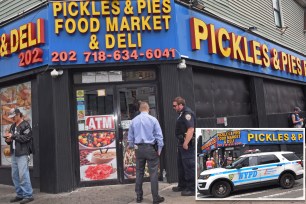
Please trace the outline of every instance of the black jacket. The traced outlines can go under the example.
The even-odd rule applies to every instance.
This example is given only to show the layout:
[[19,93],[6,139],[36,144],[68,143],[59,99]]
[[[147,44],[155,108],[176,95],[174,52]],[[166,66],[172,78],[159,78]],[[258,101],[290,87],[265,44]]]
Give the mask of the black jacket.
[[[15,131],[16,123],[12,124],[9,131],[12,135],[11,139],[14,140],[15,140],[15,156],[29,155],[34,152],[33,144],[32,131],[30,124],[26,121],[22,121],[17,127],[17,130],[15,134]],[[10,144],[10,150],[12,154],[13,152],[13,143],[12,141],[10,142],[6,142],[9,146]]]

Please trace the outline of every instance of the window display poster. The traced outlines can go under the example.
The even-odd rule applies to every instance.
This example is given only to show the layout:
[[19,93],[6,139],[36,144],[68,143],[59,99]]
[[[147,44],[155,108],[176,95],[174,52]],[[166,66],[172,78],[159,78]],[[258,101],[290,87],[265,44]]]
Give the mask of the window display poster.
[[[1,128],[1,135],[4,135],[5,131],[9,131],[10,126],[13,124],[14,120],[8,117],[11,110],[17,108],[21,111],[24,117],[24,120],[28,121],[32,127],[32,103],[31,98],[32,100],[31,89],[31,82],[24,83],[0,89],[0,96],[1,118],[0,122]],[[1,140],[1,165],[5,166],[11,164],[10,152],[9,146],[5,142],[3,138]],[[33,166],[32,159],[30,161],[30,166]]]
[[89,131],[91,132],[87,132],[79,133],[78,137],[79,141],[80,163],[80,177],[81,181],[105,180],[110,179],[117,179],[117,164],[116,149],[115,132],[95,132]]
[[76,93],[77,98],[83,98],[84,96],[84,90],[77,90]]

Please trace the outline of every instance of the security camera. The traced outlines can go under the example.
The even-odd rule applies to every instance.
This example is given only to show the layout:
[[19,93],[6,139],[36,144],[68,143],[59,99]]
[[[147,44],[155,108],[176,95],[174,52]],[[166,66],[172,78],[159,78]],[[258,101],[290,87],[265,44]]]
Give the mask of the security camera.
[[176,66],[180,69],[186,69],[187,67],[186,62],[185,64],[185,59],[180,60],[182,61]]
[[63,70],[56,71],[58,70],[54,69],[53,70],[50,74],[53,78],[55,78],[63,74]]

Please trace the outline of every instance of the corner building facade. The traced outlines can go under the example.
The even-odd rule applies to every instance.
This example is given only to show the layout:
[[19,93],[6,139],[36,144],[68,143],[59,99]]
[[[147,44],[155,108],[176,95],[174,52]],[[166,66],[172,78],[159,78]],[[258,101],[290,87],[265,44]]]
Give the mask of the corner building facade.
[[[69,191],[82,186],[120,184],[135,182],[135,159],[134,152],[127,149],[127,132],[132,119],[137,113],[137,103],[141,100],[148,101],[152,115],[158,118],[164,133],[165,148],[161,157],[160,170],[166,169],[169,183],[177,181],[176,160],[176,140],[174,133],[176,115],[171,106],[173,98],[180,96],[185,98],[188,106],[195,110],[198,127],[287,127],[287,116],[294,106],[299,106],[305,112],[305,91],[306,73],[305,52],[277,43],[226,20],[213,16],[211,12],[190,7],[184,3],[171,0],[158,0],[150,1],[138,0],[134,1],[78,1],[44,2],[38,5],[28,6],[29,10],[21,15],[5,19],[1,25],[0,61],[1,129],[2,134],[13,122],[7,118],[7,111],[17,106],[21,109],[32,126],[36,153],[31,160],[31,176],[34,187],[39,187],[42,192],[56,193]],[[1,139],[1,165],[0,172],[3,184],[11,184],[10,173],[10,156],[5,143]],[[179,69],[182,58],[187,63],[186,69]]]

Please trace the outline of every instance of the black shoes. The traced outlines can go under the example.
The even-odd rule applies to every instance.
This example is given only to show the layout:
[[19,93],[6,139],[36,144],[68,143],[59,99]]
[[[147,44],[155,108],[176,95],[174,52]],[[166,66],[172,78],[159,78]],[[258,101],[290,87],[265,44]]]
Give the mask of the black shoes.
[[176,186],[178,187],[174,187],[173,186],[172,191],[177,192],[183,191],[185,188],[183,187]]
[[11,203],[17,202],[23,200],[23,198],[19,197],[16,196],[16,197],[10,200],[10,204]]
[[154,203],[152,204],[156,204],[161,203],[165,201],[164,197],[158,196],[158,198],[152,202]]
[[25,198],[19,203],[21,204],[25,204],[33,201],[34,200],[33,196],[32,198]]
[[185,190],[181,192],[181,196],[195,196],[195,192],[193,191]]
[[136,198],[137,203],[141,203],[143,199],[143,196],[137,195],[137,200]]

